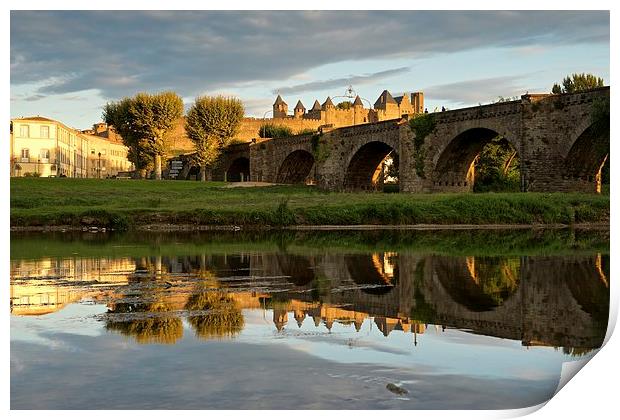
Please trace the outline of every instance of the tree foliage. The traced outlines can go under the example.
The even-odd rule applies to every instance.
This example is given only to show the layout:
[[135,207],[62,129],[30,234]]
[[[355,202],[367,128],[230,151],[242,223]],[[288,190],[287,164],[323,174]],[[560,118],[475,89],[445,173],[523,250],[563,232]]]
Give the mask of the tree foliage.
[[390,157],[386,161],[386,176],[394,179],[396,183],[398,183],[399,175],[399,155],[393,152]]
[[519,160],[516,150],[503,138],[498,136],[490,142],[485,145],[480,154],[475,161],[475,179],[474,190],[479,192],[488,191],[519,191],[520,187],[520,181]]
[[353,107],[353,103],[350,101],[345,101],[338,103],[336,106],[337,109],[343,110],[347,110]]
[[196,152],[194,161],[202,167],[213,165],[221,153],[222,149],[231,143],[238,130],[244,115],[244,105],[238,98],[219,96],[203,96],[197,98],[187,114],[185,128],[188,136],[194,144]]
[[273,124],[274,123],[265,123],[260,126],[258,134],[260,138],[280,138],[292,136],[293,132],[291,128],[286,126]]
[[110,102],[104,105],[103,118],[106,123],[113,126],[121,136],[125,145],[129,148],[129,158],[137,169],[146,169],[152,159],[156,165],[167,152],[166,137],[174,127],[176,121],[183,115],[183,101],[175,92],[168,91],[155,94],[140,93],[133,97],[127,97],[115,102]]
[[564,78],[561,85],[557,83],[554,84],[551,93],[555,94],[566,93],[574,93],[604,86],[604,81],[602,78],[589,74],[583,73],[579,74],[575,73]]

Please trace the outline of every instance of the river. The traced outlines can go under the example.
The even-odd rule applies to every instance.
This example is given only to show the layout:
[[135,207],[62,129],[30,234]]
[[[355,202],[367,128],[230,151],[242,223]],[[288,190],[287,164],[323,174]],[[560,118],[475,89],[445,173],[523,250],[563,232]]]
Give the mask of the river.
[[563,363],[592,357],[604,341],[609,310],[609,231],[532,230],[396,231],[362,232],[94,233],[84,232],[11,234],[11,409],[502,409],[526,407],[546,401],[555,393]]

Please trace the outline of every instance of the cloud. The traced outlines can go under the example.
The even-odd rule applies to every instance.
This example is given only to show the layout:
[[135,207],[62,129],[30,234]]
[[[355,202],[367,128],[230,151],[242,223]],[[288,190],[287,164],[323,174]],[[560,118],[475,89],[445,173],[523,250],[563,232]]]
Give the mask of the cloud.
[[496,100],[500,97],[506,97],[519,96],[526,93],[527,89],[527,84],[524,79],[526,75],[519,75],[517,76],[510,76],[470,80],[453,83],[431,86],[424,89],[426,98],[434,100],[441,100],[463,105],[467,105],[481,103],[487,103],[491,101]]
[[45,95],[40,94],[36,94],[34,95],[28,96],[23,98],[24,102],[25,101],[31,102],[40,100],[45,98],[47,96]]
[[97,89],[104,98],[114,99],[144,90],[152,91],[173,89],[185,96],[236,84],[286,80],[291,77],[328,64],[358,60],[426,57],[437,54],[491,47],[506,48],[536,46],[540,47],[586,43],[609,43],[609,11],[250,11],[12,11],[10,32],[11,52],[11,85],[16,86],[47,81],[35,94],[50,95]]
[[324,80],[305,83],[286,87],[281,87],[273,90],[272,94],[290,94],[302,92],[328,89],[353,84],[358,85],[370,83],[393,76],[405,73],[410,71],[410,67],[401,67],[393,69],[362,75],[352,75],[347,77],[341,78]]

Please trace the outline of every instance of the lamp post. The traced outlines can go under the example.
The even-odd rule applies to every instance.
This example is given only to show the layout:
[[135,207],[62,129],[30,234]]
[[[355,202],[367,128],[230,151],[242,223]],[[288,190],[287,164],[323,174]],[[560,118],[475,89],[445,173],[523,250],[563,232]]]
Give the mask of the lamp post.
[[[334,96],[333,95],[333,99],[340,98],[344,98],[353,99],[357,96],[359,96],[357,94],[352,87],[352,85],[349,85],[349,86],[346,90],[344,95]],[[368,103],[369,107],[369,109],[372,109],[372,105],[369,100],[365,99],[367,98],[360,97],[360,99]]]
[[264,138],[265,134],[265,123],[266,115],[271,112],[273,112],[273,110],[269,110],[265,112],[263,116],[263,122],[262,127],[263,135],[260,137]]
[[102,178],[101,177],[101,152],[98,152],[98,179]]

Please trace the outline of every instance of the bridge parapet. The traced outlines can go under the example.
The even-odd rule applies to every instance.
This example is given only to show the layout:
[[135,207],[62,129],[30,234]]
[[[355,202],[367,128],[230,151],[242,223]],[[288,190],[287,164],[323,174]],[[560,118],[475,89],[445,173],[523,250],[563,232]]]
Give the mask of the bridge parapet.
[[435,118],[436,124],[449,124],[461,121],[486,119],[509,115],[519,114],[521,111],[521,100],[517,100],[513,101],[510,101],[492,104],[483,105],[442,112],[437,112],[432,114]]

